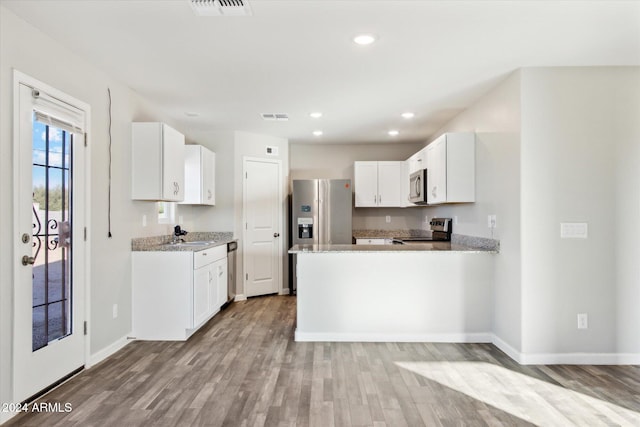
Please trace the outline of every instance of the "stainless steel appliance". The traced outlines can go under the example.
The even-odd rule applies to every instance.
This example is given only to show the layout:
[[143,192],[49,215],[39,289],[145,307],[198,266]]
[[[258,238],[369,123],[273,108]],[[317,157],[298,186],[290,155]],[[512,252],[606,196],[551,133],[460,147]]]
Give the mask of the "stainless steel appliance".
[[422,169],[410,174],[409,183],[409,201],[415,204],[427,204],[427,169]]
[[436,241],[451,241],[452,227],[452,218],[433,218],[430,222],[430,236],[414,237],[408,238],[394,239],[394,243],[406,244],[431,242]]
[[228,284],[227,282],[228,289],[227,296],[228,294],[227,300],[225,304],[223,304],[222,308],[226,308],[234,299],[236,294],[236,262],[237,244],[236,240],[231,242],[227,243],[227,272]]
[[[312,180],[293,180],[290,221],[291,225],[291,245],[326,244],[352,244],[352,194],[351,179],[314,179]],[[292,268],[290,283],[290,293],[295,294],[296,287],[295,268]],[[290,266],[295,267],[295,258],[291,257]]]

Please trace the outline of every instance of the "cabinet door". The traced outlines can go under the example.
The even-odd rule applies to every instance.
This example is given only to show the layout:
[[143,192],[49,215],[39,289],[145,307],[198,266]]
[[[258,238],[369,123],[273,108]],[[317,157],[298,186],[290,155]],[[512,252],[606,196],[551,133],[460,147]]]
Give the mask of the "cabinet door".
[[225,258],[218,261],[214,264],[217,284],[217,304],[216,309],[221,307],[227,300],[228,294],[228,280],[227,263],[227,259]]
[[447,152],[446,149],[446,137],[444,136],[439,138],[428,146],[427,157],[427,163],[428,174],[427,184],[428,188],[427,195],[427,202],[430,204],[444,203],[447,199],[446,188],[447,188],[446,177]]
[[383,161],[378,163],[378,206],[385,207],[399,207],[403,206],[402,197],[402,162],[398,161]]
[[193,292],[193,323],[190,327],[195,327],[201,324],[210,314],[210,289],[213,278],[211,271],[210,264],[195,270],[194,269]]
[[358,207],[372,207],[377,206],[378,198],[378,162],[372,161],[354,162],[355,206]]
[[202,148],[201,171],[202,169],[202,192],[201,199],[203,205],[215,205],[215,154],[206,148]]
[[174,129],[169,126],[162,124],[162,174],[163,184],[162,188],[163,194],[163,200],[170,201],[182,201],[184,198],[184,136]]

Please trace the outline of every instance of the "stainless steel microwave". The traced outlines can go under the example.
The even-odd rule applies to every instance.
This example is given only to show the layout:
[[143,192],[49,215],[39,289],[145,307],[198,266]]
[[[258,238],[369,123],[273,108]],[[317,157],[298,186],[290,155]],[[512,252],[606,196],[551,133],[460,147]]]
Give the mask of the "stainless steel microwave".
[[422,169],[410,174],[409,183],[409,201],[415,204],[427,204],[427,197],[426,193],[427,185],[427,169]]

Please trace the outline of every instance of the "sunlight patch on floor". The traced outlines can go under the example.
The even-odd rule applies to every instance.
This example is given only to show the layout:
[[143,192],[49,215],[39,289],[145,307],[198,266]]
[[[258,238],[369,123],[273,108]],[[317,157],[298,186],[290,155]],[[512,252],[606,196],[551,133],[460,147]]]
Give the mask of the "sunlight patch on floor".
[[552,426],[567,426],[571,425],[590,426],[640,426],[640,414],[617,405],[522,374],[510,370],[503,367],[484,362],[395,362],[397,366],[413,372],[529,422],[539,425]]

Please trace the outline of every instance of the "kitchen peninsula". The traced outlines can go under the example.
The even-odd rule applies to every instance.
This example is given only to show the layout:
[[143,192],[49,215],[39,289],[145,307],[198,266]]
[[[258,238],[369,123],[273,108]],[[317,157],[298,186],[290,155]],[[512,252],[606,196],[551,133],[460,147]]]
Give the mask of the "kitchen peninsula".
[[359,341],[402,342],[421,341],[444,342],[490,342],[492,318],[493,261],[497,250],[457,244],[453,242],[434,242],[405,245],[294,245],[289,252],[296,255],[297,293],[297,323],[295,341]]

